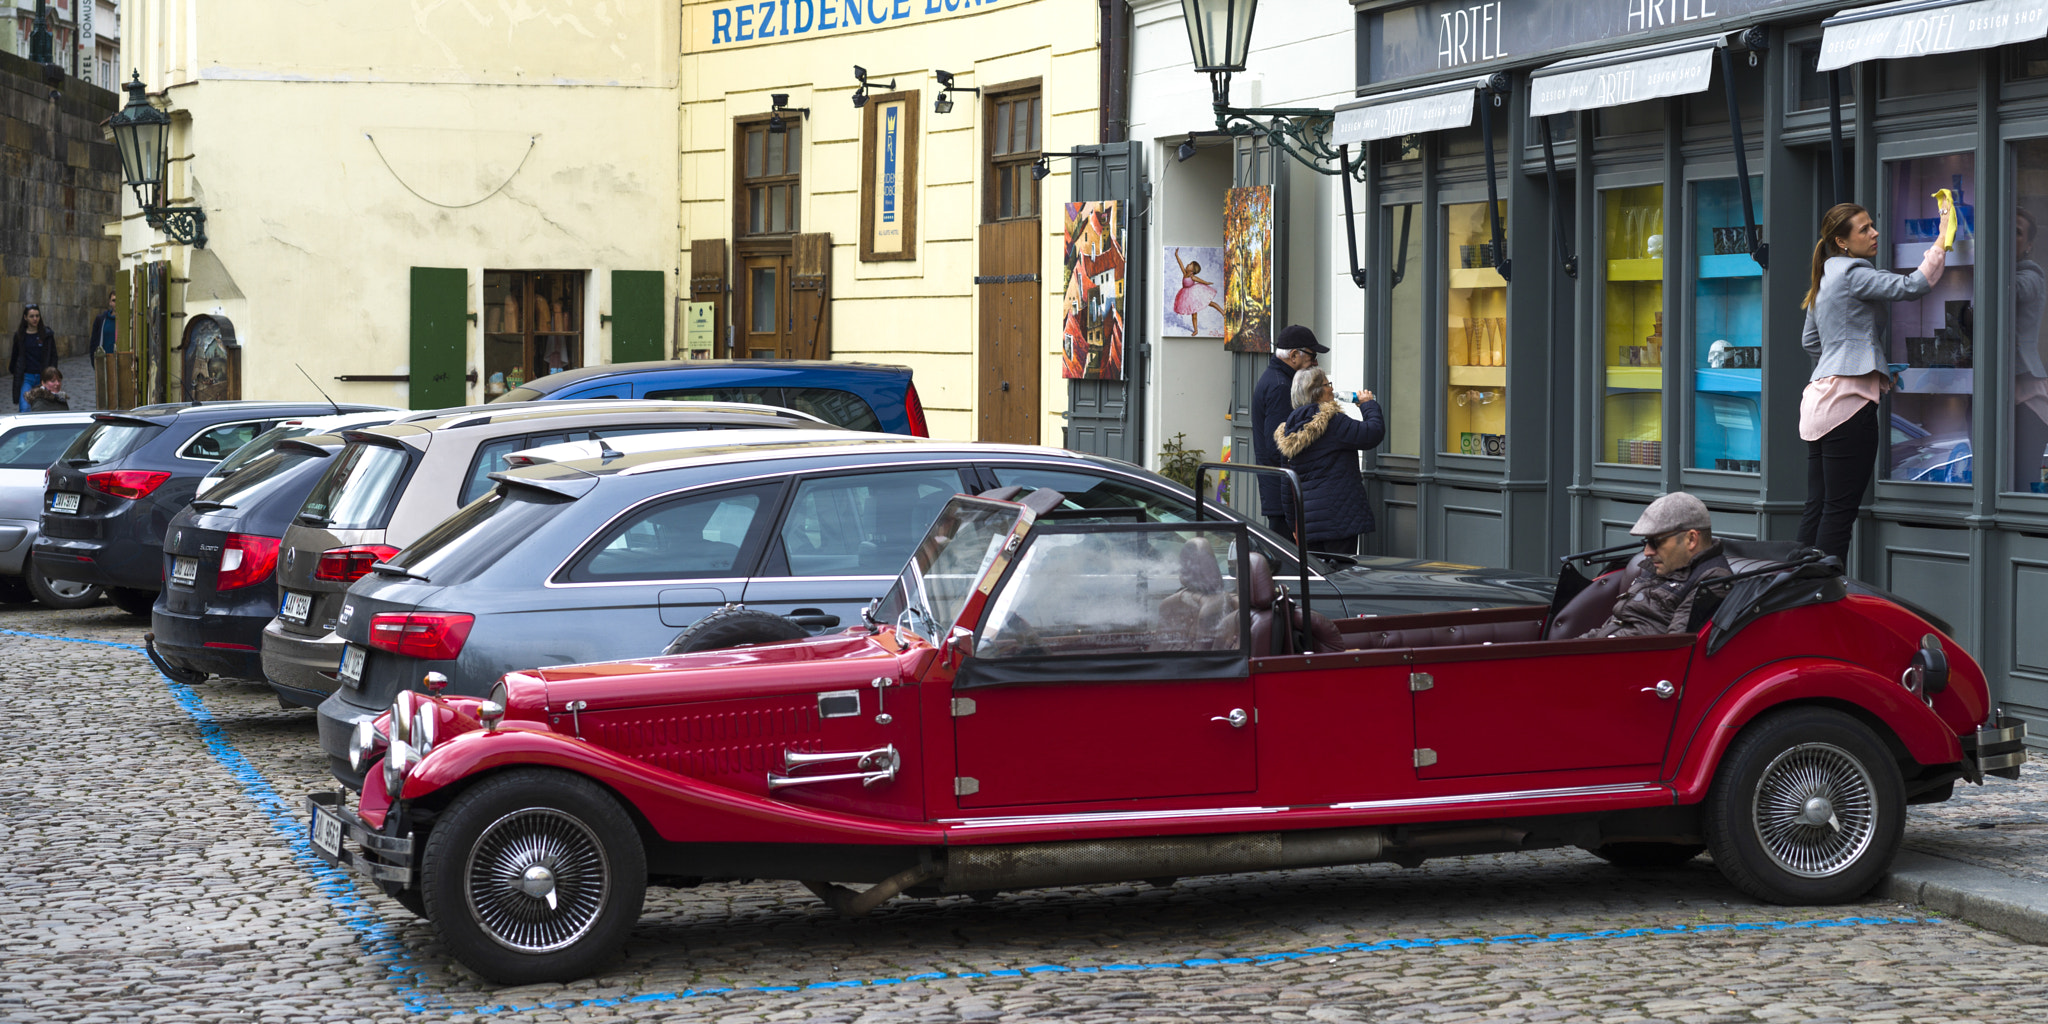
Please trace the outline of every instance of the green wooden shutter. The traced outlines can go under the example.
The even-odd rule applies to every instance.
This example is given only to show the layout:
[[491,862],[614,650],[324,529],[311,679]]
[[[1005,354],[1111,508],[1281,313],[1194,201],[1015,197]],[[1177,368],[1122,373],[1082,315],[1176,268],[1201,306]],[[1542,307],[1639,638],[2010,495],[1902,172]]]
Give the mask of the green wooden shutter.
[[623,362],[664,359],[667,355],[664,344],[664,275],[658,271],[613,270],[611,274],[611,362]]
[[467,272],[463,269],[412,267],[411,272],[410,367],[409,406],[413,409],[434,409],[464,405],[468,399],[465,386],[467,339]]

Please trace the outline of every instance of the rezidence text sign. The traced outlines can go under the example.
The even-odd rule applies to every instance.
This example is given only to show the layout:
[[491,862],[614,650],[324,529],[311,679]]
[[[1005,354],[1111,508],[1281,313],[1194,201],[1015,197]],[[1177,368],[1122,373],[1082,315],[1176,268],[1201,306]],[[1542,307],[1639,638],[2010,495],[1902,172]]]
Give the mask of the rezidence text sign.
[[895,27],[986,10],[999,4],[1013,5],[1019,0],[748,0],[693,8],[692,35],[697,52]]

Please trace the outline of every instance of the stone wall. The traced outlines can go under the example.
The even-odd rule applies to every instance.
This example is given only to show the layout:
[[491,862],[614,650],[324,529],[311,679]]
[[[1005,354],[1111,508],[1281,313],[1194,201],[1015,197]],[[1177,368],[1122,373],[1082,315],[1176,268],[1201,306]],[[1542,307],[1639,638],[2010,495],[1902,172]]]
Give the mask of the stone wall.
[[55,100],[38,64],[0,52],[0,352],[11,356],[12,338],[26,302],[38,302],[66,357],[86,352],[91,319],[104,308],[118,269],[118,239],[103,228],[120,216],[121,171],[117,150],[98,125],[120,109],[119,94],[67,76],[60,82]]

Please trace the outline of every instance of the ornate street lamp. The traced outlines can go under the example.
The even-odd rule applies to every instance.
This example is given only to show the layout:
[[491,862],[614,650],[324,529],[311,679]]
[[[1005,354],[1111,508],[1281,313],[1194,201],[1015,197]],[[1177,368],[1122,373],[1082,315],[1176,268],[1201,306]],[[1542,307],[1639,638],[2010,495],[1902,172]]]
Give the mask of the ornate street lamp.
[[30,61],[47,67],[54,64],[54,41],[47,23],[47,0],[38,0],[37,6],[30,38]]
[[169,160],[168,136],[172,118],[149,102],[138,70],[124,87],[129,95],[127,104],[109,120],[121,158],[124,180],[132,189],[148,223],[178,243],[206,247],[205,214],[200,208],[175,208],[162,205]]
[[1301,163],[1323,174],[1350,176],[1362,181],[1364,158],[1352,164],[1345,148],[1331,146],[1328,141],[1333,122],[1333,111],[1316,108],[1237,108],[1230,105],[1230,76],[1245,69],[1258,0],[1181,0],[1195,70],[1210,77],[1217,129],[1231,136],[1262,136]]

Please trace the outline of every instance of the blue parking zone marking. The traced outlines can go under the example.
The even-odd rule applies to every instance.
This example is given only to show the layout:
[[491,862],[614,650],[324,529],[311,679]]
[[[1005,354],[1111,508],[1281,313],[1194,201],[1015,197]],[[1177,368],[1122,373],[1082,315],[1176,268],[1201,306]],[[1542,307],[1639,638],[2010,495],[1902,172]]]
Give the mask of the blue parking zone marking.
[[[1368,942],[1350,942],[1238,957],[1085,966],[1043,965],[793,984],[695,988],[616,997],[514,1004],[458,1004],[441,994],[420,991],[427,967],[417,962],[378,909],[357,890],[355,875],[328,865],[310,850],[306,824],[294,804],[284,799],[230,741],[201,698],[189,687],[163,676],[174,701],[193,720],[213,757],[241,784],[243,792],[315,880],[315,888],[335,906],[344,924],[358,936],[371,962],[384,967],[406,1011],[447,1016],[484,1015],[673,1002],[714,996],[799,993],[822,990],[872,988],[940,980],[1197,970],[1227,966],[1279,964],[1319,957],[1377,955],[1404,951],[1469,946],[1525,946],[1585,942],[1606,942],[1672,936],[1875,927],[1942,923],[1941,918],[1912,916],[1849,916],[1825,919],[1713,923],[1576,932],[1530,933],[1432,938],[1392,938]],[[0,635],[103,646],[143,653],[140,645],[0,629]]]

